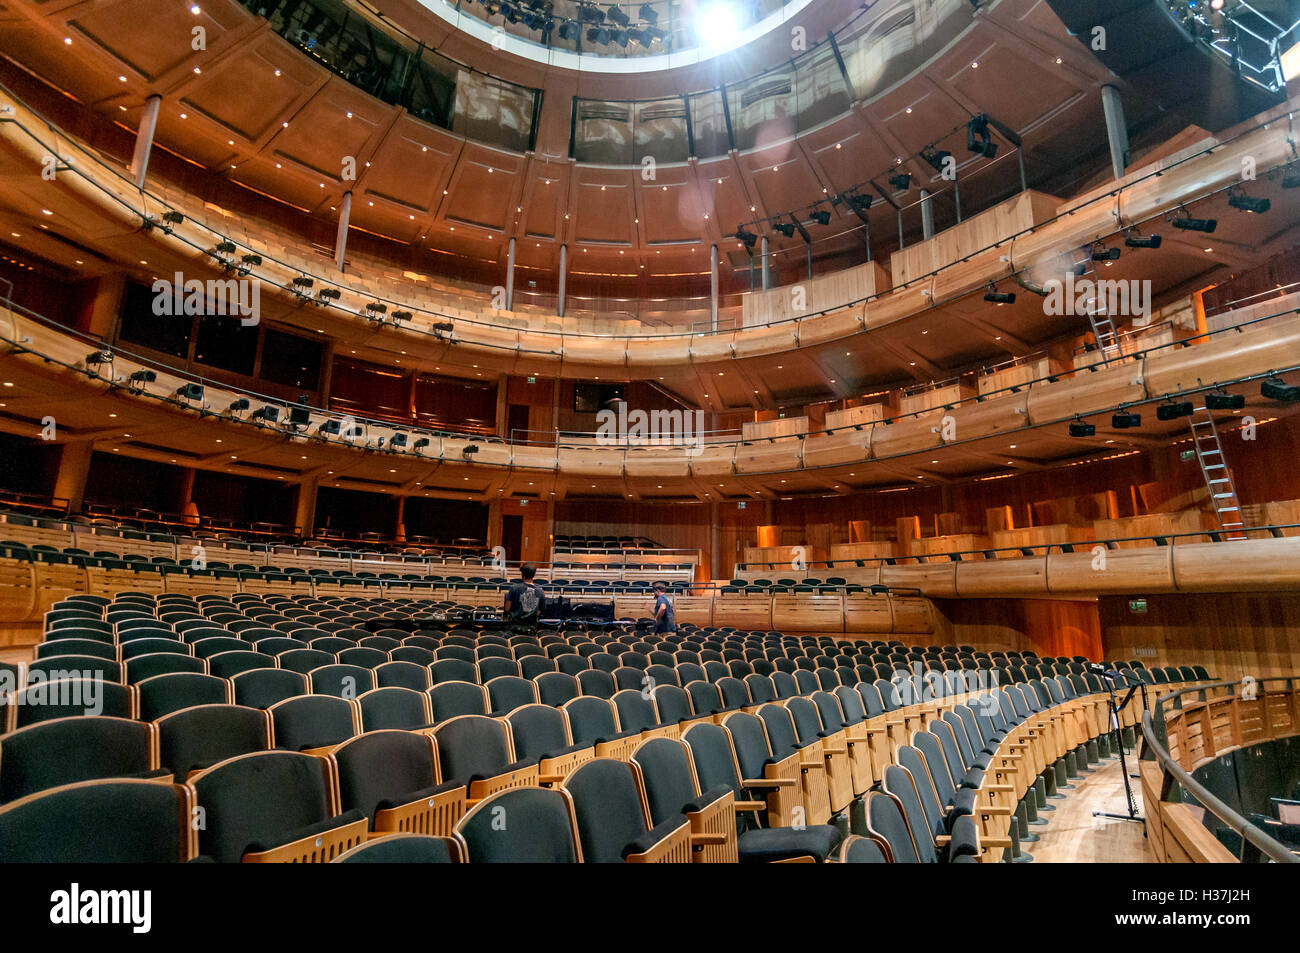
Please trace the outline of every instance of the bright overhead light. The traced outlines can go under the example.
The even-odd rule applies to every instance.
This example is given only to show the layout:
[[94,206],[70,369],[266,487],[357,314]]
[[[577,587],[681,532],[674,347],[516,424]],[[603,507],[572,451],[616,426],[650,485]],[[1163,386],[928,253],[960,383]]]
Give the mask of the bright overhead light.
[[734,9],[726,3],[713,3],[702,10],[697,19],[695,28],[702,46],[721,46],[732,41],[737,31],[737,19]]

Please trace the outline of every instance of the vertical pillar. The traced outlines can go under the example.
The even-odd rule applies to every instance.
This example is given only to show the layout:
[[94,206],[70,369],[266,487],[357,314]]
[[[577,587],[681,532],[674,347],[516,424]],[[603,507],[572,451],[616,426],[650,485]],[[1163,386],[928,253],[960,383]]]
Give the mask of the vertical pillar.
[[923,233],[923,239],[928,239],[932,237],[934,233],[934,225],[933,210],[931,202],[931,194],[927,189],[920,190]]
[[76,514],[82,511],[86,486],[94,447],[90,441],[85,440],[62,444],[53,494],[55,498],[67,500],[69,514]]
[[709,529],[709,558],[708,563],[709,579],[730,578],[730,572],[723,573],[719,571],[720,551],[720,520],[719,503],[715,500],[711,500],[710,504]]
[[127,284],[125,274],[117,272],[96,279],[93,296],[88,312],[81,326],[88,333],[107,342],[112,342]]
[[335,246],[335,256],[336,268],[340,271],[344,270],[346,247],[353,191],[349,190],[344,194],[340,208],[340,213]]
[[516,238],[512,237],[509,240],[508,249],[506,283],[505,311],[513,310],[514,272],[515,268]]
[[406,536],[404,521],[404,508],[407,497],[398,495],[395,510],[395,520],[393,534],[394,541],[405,542]]
[[558,288],[557,309],[557,316],[563,317],[565,309],[567,269],[567,245],[562,243],[560,247],[559,266]]
[[1104,85],[1101,89],[1102,101],[1113,170],[1116,179],[1123,178],[1129,159],[1129,143],[1121,96],[1118,89],[1111,85]]
[[768,290],[771,286],[769,246],[769,240],[767,236],[763,236],[761,240],[761,286],[763,290]]
[[318,484],[318,479],[312,478],[304,481],[298,485],[295,496],[293,525],[303,537],[310,538],[314,531],[314,519],[316,507]]
[[198,511],[193,501],[193,493],[195,478],[195,470],[189,466],[181,469],[178,481],[177,494],[177,513],[181,514],[190,525],[198,525]]
[[147,99],[141,118],[130,168],[132,178],[137,188],[142,188],[145,182],[162,97],[155,93]]
[[716,331],[718,327],[719,307],[719,252],[717,244],[712,244],[710,248],[710,272],[711,276],[710,307],[710,329]]

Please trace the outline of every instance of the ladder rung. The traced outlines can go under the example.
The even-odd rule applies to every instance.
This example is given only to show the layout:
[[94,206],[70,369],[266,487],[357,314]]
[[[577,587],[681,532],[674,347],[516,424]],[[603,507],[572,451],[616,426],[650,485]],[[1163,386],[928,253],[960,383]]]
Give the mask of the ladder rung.
[[1239,508],[1235,506],[1231,507],[1216,508],[1216,513],[1238,512]]
[[1230,483],[1230,479],[1226,478],[1223,478],[1215,480],[1208,480],[1209,485],[1223,484]]
[[1209,464],[1211,465],[1206,465],[1202,468],[1206,470],[1226,469],[1226,465],[1222,464]]
[[1214,499],[1220,499],[1231,498],[1235,495],[1230,492],[1228,493],[1223,493],[1215,494],[1211,497]]

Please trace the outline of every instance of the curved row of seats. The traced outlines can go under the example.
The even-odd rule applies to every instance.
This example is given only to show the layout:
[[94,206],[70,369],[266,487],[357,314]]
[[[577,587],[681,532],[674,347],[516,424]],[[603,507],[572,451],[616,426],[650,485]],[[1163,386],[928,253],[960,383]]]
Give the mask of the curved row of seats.
[[[390,650],[415,649],[435,654],[447,648],[452,654],[431,663],[454,662],[472,666],[497,661],[515,664],[528,659],[550,659],[541,645],[575,648],[613,646],[622,657],[644,655],[644,670],[624,665],[625,677],[641,676],[641,688],[616,689],[607,698],[583,693],[582,675],[547,671],[530,680],[510,675],[497,676],[482,686],[465,679],[439,683],[424,692],[404,685],[381,686],[354,696],[340,680],[332,683],[337,695],[299,694],[236,699],[237,685],[270,678],[315,688],[316,670],[304,675],[291,669],[248,669],[228,681],[198,673],[173,673],[121,688],[128,698],[127,707],[110,716],[93,719],[70,717],[55,707],[43,712],[54,717],[32,720],[0,741],[0,791],[16,802],[41,796],[28,786],[68,780],[54,764],[24,772],[22,752],[58,750],[120,752],[123,745],[103,743],[84,745],[59,732],[76,734],[92,721],[101,733],[105,724],[143,725],[160,741],[154,746],[137,731],[137,756],[127,772],[120,764],[105,770],[63,762],[62,770],[87,773],[130,774],[166,771],[178,781],[222,756],[241,758],[277,746],[326,756],[341,744],[382,731],[428,732],[437,747],[439,775],[463,781],[409,809],[425,818],[426,832],[447,834],[458,808],[458,788],[466,799],[464,807],[522,785],[557,784],[592,756],[631,761],[642,744],[654,739],[693,740],[709,733],[703,726],[725,726],[739,769],[729,805],[721,795],[684,812],[693,833],[691,854],[697,859],[774,859],[770,839],[777,835],[744,836],[748,823],[754,832],[833,820],[864,836],[877,836],[880,857],[908,859],[912,855],[899,843],[889,846],[887,834],[898,835],[896,820],[931,805],[929,786],[916,784],[917,763],[910,766],[912,788],[905,787],[897,770],[888,803],[879,796],[889,792],[889,767],[906,753],[908,739],[935,759],[948,741],[948,754],[961,751],[965,764],[944,765],[948,776],[965,778],[984,756],[995,733],[1007,730],[994,724],[982,729],[977,710],[957,703],[968,698],[993,699],[994,693],[973,694],[982,685],[966,681],[960,669],[928,686],[882,680],[825,688],[812,674],[831,673],[836,654],[851,644],[824,637],[783,638],[778,632],[750,633],[696,630],[643,645],[661,653],[667,645],[700,647],[675,649],[701,656],[696,662],[684,657],[672,670],[616,639],[654,638],[629,634],[572,632],[538,637],[484,634],[464,629],[408,637],[427,641],[423,644],[398,645]],[[1056,665],[1078,665],[1077,660],[1061,660],[1035,667],[1038,677],[1020,686],[995,689],[997,706],[984,705],[1010,724],[1077,699],[1093,699],[1077,707],[1068,721],[1076,726],[1105,724],[1098,716],[1099,680],[1077,673],[1050,676]],[[988,801],[974,828],[975,841],[984,833],[984,848],[970,848],[973,821],[961,823],[964,845],[953,858],[1017,850],[1018,842],[1010,804],[994,802],[1006,792],[987,786],[981,774],[972,790]],[[758,661],[814,659],[813,667],[762,675],[752,672],[742,680],[729,674],[680,684],[682,674],[719,660],[701,658],[708,651],[741,655],[729,663],[743,662],[747,652]],[[1060,723],[1052,751],[1042,750],[1048,736],[1024,736],[1046,766],[1078,751],[1092,739],[1076,730],[1067,747]],[[120,648],[140,640],[130,637],[141,617],[124,604],[113,610],[108,603],[98,607],[104,617],[113,614],[114,637],[127,634],[126,641],[111,643]],[[665,806],[685,788],[666,780],[663,788],[676,794],[646,795],[646,805],[659,805],[650,816],[655,828],[678,817]],[[1009,787],[1021,797],[1014,813],[1026,814],[1025,794],[1036,784],[1060,780],[1043,766],[1037,781]],[[656,761],[670,780],[680,768],[681,756],[661,750]],[[743,850],[718,837],[729,811],[736,817],[729,822],[745,845]],[[611,673],[592,667],[587,682],[602,682],[602,693],[617,686]],[[932,774],[935,797],[948,796],[942,773],[934,763],[925,769]],[[51,619],[51,635],[65,631],[76,617],[63,615]],[[752,795],[766,777],[773,794],[760,804]],[[767,826],[740,817],[765,805]],[[132,692],[152,697],[149,707],[130,708]],[[158,607],[158,622],[178,611],[165,600]],[[786,776],[768,776],[772,761],[782,762]],[[967,676],[979,674],[975,654],[969,651]],[[589,656],[560,651],[556,657],[592,658],[612,652],[592,652]],[[879,654],[902,646],[880,642],[869,646]],[[405,674],[425,673],[418,664],[406,661]],[[709,792],[703,778],[693,796],[697,801]],[[903,695],[914,689],[918,704],[905,706]],[[663,775],[648,769],[643,772],[651,786]],[[223,694],[199,694],[194,687],[220,688]],[[1000,779],[1012,771],[1013,760],[1002,761]],[[813,754],[776,755],[813,746]],[[133,715],[153,716],[149,723],[127,721]],[[145,604],[145,599],[125,596],[121,603]],[[826,859],[829,849],[812,852],[812,859]],[[466,851],[471,860],[484,851],[481,846]],[[49,689],[58,683],[48,682],[24,690]],[[922,737],[924,733],[935,734],[939,748]],[[283,600],[283,609],[293,612],[292,600]],[[872,853],[859,844],[850,853]],[[681,843],[676,848],[664,856],[681,855]],[[15,697],[12,711],[25,710]],[[165,685],[168,691],[155,693],[155,685]],[[928,651],[917,647],[916,653],[923,659]],[[196,620],[170,619],[172,625]],[[680,823],[672,829],[680,842]],[[381,652],[376,645],[356,647]],[[249,853],[244,843],[237,858]],[[369,671],[380,672],[391,660]],[[951,646],[955,657],[964,647]],[[66,641],[56,636],[48,645]],[[369,670],[355,665],[355,674]],[[507,853],[525,848],[515,844]],[[945,647],[932,646],[941,656]],[[761,751],[753,742],[762,737]],[[962,795],[963,804],[975,795]],[[1023,768],[1015,772],[1029,779]]]

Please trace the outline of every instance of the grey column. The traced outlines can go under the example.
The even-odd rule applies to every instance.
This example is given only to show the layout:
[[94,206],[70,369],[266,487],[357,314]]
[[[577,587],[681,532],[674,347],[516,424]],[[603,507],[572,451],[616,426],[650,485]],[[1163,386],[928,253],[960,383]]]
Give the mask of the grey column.
[[931,203],[931,194],[927,189],[920,190],[923,233],[923,238],[928,239],[932,237],[934,233],[934,222],[933,211]]
[[567,266],[567,245],[562,243],[560,247],[558,288],[557,307],[557,316],[564,317],[565,305]]
[[516,238],[512,237],[509,240],[508,248],[505,310],[513,310],[514,273],[516,242]]
[[769,240],[767,236],[763,236],[761,240],[761,286],[763,290],[768,290],[771,286],[770,261],[769,250]]
[[349,190],[344,194],[340,208],[340,213],[335,245],[335,260],[337,269],[343,272],[344,266],[353,192]]
[[1101,91],[1103,108],[1114,175],[1117,179],[1123,177],[1129,160],[1129,144],[1122,102],[1119,91],[1115,86],[1103,85]]
[[710,252],[711,292],[710,315],[710,329],[716,331],[718,326],[719,308],[719,259],[718,248],[717,244],[712,244]]
[[160,95],[154,94],[147,99],[141,118],[130,168],[136,187],[141,189],[144,184],[162,98]]

